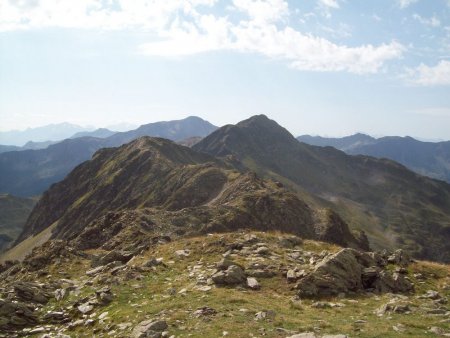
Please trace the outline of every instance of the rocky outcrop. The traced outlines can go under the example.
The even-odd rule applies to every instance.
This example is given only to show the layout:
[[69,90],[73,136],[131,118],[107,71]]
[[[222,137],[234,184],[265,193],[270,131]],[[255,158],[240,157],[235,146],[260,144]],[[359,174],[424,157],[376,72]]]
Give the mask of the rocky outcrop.
[[17,328],[35,325],[40,322],[39,321],[37,316],[34,312],[34,308],[25,304],[21,302],[15,302],[8,300],[0,299],[0,331],[6,332],[9,330],[17,329]]
[[325,258],[316,265],[314,270],[301,279],[296,286],[299,297],[314,297],[333,296],[341,293],[358,292],[364,290],[378,292],[397,292],[402,293],[411,291],[414,289],[413,285],[407,277],[400,273],[396,272],[392,273],[383,269],[376,254],[363,252],[347,248]]
[[43,286],[36,283],[19,281],[15,283],[14,282],[13,287],[16,297],[21,300],[30,302],[35,303],[39,303],[43,304],[47,303],[50,298],[53,297],[51,293],[43,289]]

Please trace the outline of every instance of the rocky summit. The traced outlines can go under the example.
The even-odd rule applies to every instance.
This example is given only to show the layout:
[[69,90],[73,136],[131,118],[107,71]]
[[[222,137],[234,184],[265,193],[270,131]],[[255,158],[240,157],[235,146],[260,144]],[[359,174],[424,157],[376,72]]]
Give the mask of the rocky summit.
[[[296,236],[273,232],[235,231],[230,233],[212,234],[177,239],[166,236],[153,239],[147,246],[134,247],[129,250],[101,248],[82,250],[61,241],[52,241],[34,251],[21,263],[13,263],[1,266],[0,336],[19,337],[229,337],[424,337],[448,336],[450,332],[448,299],[450,295],[450,270],[448,266],[413,260],[401,250],[393,252],[370,252],[340,247],[334,244],[304,239]],[[39,261],[39,269],[34,265]]]

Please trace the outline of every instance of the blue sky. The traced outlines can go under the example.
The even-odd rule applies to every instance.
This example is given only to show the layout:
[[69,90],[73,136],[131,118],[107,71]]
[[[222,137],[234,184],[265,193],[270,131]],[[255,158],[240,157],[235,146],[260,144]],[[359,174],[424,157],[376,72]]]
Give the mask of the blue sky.
[[85,125],[105,126],[121,122],[139,124],[198,115],[218,125],[233,123],[255,114],[263,113],[276,120],[296,135],[303,134],[342,136],[357,132],[365,132],[374,135],[408,135],[428,139],[450,139],[450,0],[234,0],[230,1],[210,0],[76,0],[0,0],[0,130],[20,129],[65,121]]

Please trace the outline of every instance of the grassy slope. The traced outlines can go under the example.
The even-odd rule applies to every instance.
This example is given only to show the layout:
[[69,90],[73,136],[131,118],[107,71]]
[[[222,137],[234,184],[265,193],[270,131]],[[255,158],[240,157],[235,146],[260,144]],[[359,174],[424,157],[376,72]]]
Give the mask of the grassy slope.
[[[427,332],[430,327],[437,326],[449,331],[449,323],[440,316],[425,315],[415,306],[424,301],[410,295],[408,300],[412,305],[412,314],[395,314],[379,317],[373,312],[394,297],[393,295],[372,296],[364,295],[341,299],[328,299],[327,301],[342,303],[343,307],[324,309],[318,309],[310,306],[314,301],[304,299],[300,307],[290,301],[296,293],[281,275],[266,279],[258,278],[262,289],[257,291],[235,288],[214,288],[206,293],[195,289],[196,272],[189,276],[195,270],[194,266],[199,265],[204,269],[221,259],[223,253],[227,250],[226,245],[242,238],[242,233],[233,233],[186,239],[154,247],[132,262],[137,265],[151,257],[162,257],[169,267],[157,267],[154,271],[144,272],[141,280],[132,279],[113,286],[113,291],[116,296],[113,302],[106,307],[98,309],[90,318],[95,318],[103,312],[108,311],[108,317],[103,324],[96,324],[66,332],[74,336],[93,336],[94,331],[101,336],[105,326],[109,324],[117,331],[114,336],[127,337],[136,323],[149,318],[161,318],[169,323],[169,332],[177,337],[220,337],[225,330],[229,333],[228,337],[250,337],[254,336],[277,337],[290,336],[285,332],[280,332],[279,328],[298,332],[313,331],[322,333],[347,334],[353,337],[398,337],[399,333],[393,330],[393,325],[404,324],[407,330],[401,334],[410,337],[430,337],[435,335]],[[450,290],[443,291],[442,286],[449,283],[450,270],[449,266],[418,261],[409,267],[410,274],[420,272],[429,277],[422,285],[415,280],[417,294],[421,294],[430,289],[437,290],[449,298]],[[53,266],[49,272],[54,278],[66,278],[86,280],[84,273],[89,268],[87,260],[76,260],[65,264],[64,272],[57,266]],[[277,246],[280,234],[253,233],[262,241],[267,243],[270,249],[281,256],[274,264],[289,264],[289,259],[285,251]],[[336,251],[338,247],[320,242],[306,241],[298,249],[319,252],[323,250]],[[215,316],[198,318],[192,314],[198,307],[208,306],[213,308],[218,312]],[[277,313],[275,319],[266,321],[255,321],[255,313],[264,310],[273,310]],[[191,256],[181,260],[175,257],[174,252],[180,249],[191,249]],[[84,286],[79,297],[93,292],[95,286]],[[44,310],[57,309],[67,301],[60,303],[53,301]],[[117,323],[132,323],[129,329],[121,330],[117,328]],[[249,263],[244,256],[236,256],[234,260],[245,265]],[[171,296],[168,291],[173,287],[177,292]],[[186,293],[178,293],[183,289],[187,289]],[[359,320],[367,321],[362,323],[355,323]]]

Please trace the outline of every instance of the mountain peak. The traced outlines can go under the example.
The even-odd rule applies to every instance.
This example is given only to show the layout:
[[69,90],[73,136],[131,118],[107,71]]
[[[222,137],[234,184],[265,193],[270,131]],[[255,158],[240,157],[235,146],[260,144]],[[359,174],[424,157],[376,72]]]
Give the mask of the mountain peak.
[[278,146],[283,147],[287,145],[298,145],[297,140],[284,128],[274,121],[263,115],[255,115],[234,125],[227,125],[217,130],[195,145],[193,149],[218,156],[236,155],[251,154],[258,152],[264,153],[264,149],[268,147],[273,148]]

